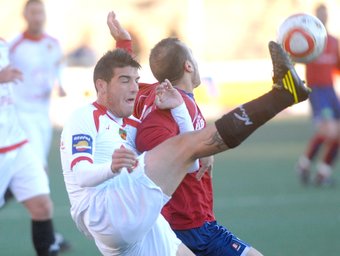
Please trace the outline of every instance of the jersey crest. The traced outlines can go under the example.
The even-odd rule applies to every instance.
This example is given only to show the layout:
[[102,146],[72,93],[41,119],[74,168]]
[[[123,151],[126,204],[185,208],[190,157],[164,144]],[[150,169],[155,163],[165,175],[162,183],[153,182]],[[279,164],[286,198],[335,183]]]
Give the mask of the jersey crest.
[[119,134],[122,139],[125,140],[127,139],[127,133],[124,129],[120,128],[119,129]]

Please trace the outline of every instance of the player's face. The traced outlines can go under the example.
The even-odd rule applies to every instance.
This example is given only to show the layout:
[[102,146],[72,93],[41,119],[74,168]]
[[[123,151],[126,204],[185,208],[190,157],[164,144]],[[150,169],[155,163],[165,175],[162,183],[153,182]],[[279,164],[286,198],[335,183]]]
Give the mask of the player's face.
[[130,116],[133,112],[134,105],[136,97],[138,90],[138,82],[139,78],[138,69],[130,66],[126,67],[120,68],[115,68],[114,72],[114,76],[111,80],[107,85],[106,90],[105,103],[106,101],[106,108],[117,117],[126,117]]
[[35,2],[31,2],[28,6],[27,5],[24,11],[24,16],[27,23],[27,28],[30,33],[35,34],[40,34],[43,32],[43,28],[45,23],[46,17],[45,9],[43,4]]

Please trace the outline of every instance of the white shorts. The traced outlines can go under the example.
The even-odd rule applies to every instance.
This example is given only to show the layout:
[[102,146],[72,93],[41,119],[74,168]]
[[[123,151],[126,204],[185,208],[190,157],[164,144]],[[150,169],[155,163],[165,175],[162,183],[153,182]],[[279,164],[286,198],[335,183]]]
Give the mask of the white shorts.
[[52,126],[49,118],[48,113],[33,113],[19,112],[18,114],[20,123],[26,134],[31,146],[33,149],[37,157],[42,161],[43,167],[47,167],[48,161],[48,157],[50,150],[52,138]]
[[176,255],[180,241],[170,227],[168,223],[160,213],[163,206],[170,198],[162,192],[158,186],[145,175],[144,170],[144,153],[139,158],[139,165],[131,174],[124,170],[117,176],[98,186],[90,200],[90,204],[88,208],[81,217],[86,228],[85,233],[89,232],[94,239],[97,246],[103,255],[122,255],[147,256],[154,255],[171,256]]
[[18,201],[21,202],[39,195],[50,194],[48,178],[41,163],[33,153],[35,152],[30,147],[29,142],[17,149],[0,155],[0,207],[4,204],[4,195],[8,187]]

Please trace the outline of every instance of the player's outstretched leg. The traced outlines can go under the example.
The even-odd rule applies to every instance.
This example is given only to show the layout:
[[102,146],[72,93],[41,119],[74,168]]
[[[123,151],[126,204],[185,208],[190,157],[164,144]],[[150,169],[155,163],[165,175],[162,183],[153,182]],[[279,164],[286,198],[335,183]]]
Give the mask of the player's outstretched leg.
[[276,89],[285,91],[291,94],[293,98],[293,104],[306,100],[308,97],[310,90],[309,88],[305,86],[303,81],[301,80],[296,72],[294,67],[287,53],[283,49],[280,44],[277,43],[270,40],[269,45],[269,49],[272,61],[273,67],[273,83],[274,83],[273,87]]
[[280,45],[272,41],[269,44],[269,49],[272,60],[273,68],[273,89],[267,93],[249,102],[244,104],[225,115],[220,119],[215,122],[218,131],[225,144],[230,148],[236,147],[254,131],[277,114],[286,108],[294,104],[298,103],[307,99],[310,91],[304,84],[296,72],[294,67],[287,54]]

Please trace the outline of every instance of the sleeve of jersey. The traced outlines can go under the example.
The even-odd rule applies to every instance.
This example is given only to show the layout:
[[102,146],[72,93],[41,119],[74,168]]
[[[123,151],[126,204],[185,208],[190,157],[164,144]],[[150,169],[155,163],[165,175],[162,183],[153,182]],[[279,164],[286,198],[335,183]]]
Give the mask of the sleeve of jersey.
[[178,127],[170,112],[165,110],[154,110],[148,115],[146,117],[139,125],[137,129],[136,138],[136,146],[138,151],[142,152],[150,150],[155,147],[162,142],[172,137],[177,135],[179,132]]
[[111,170],[111,164],[110,162],[101,164],[93,164],[87,161],[80,161],[73,167],[73,171],[76,175],[76,180],[79,186],[82,187],[93,187],[98,185],[111,178],[112,178],[118,174],[114,174]]
[[116,48],[120,48],[125,50],[131,54],[132,54],[132,41],[130,40],[119,40],[121,41],[117,41],[116,44]]
[[[154,110],[147,116],[137,128],[136,141],[136,146],[138,151],[142,152],[150,150],[159,144],[166,140],[179,134],[179,127],[173,117],[174,113],[167,111],[158,110]],[[199,169],[199,162],[197,159],[192,166],[191,165],[187,172],[193,172]],[[192,128],[193,127],[191,119],[187,109],[184,104],[184,108],[189,117]],[[187,116],[184,121],[186,122],[188,121]],[[187,132],[191,128],[185,128]]]
[[67,127],[64,128],[62,139],[63,146],[65,149],[66,154],[62,152],[62,158],[65,157],[70,158],[63,162],[68,163],[67,169],[74,172],[75,178],[79,186],[84,187],[92,187],[100,184],[110,178],[114,177],[115,175],[111,170],[111,162],[106,163],[96,164],[94,162],[94,157],[96,141],[97,132],[92,116],[83,115],[78,113]]
[[172,115],[179,127],[179,130],[181,134],[186,132],[193,131],[194,131],[193,123],[188,110],[185,103],[182,103],[181,105],[173,109],[171,109],[171,113]]

